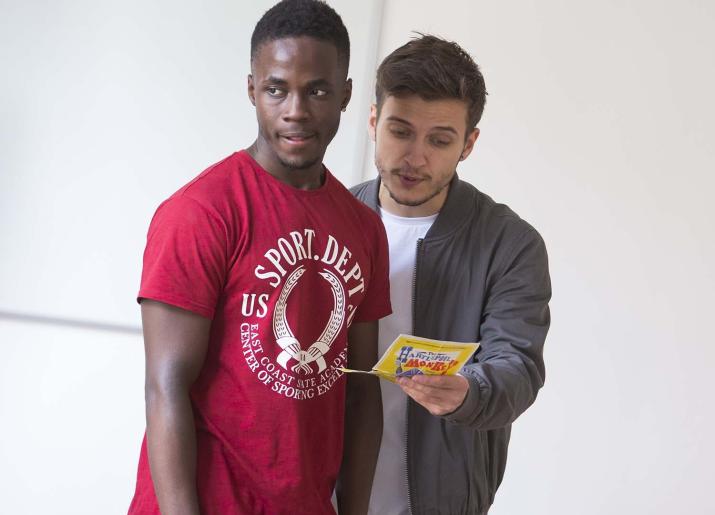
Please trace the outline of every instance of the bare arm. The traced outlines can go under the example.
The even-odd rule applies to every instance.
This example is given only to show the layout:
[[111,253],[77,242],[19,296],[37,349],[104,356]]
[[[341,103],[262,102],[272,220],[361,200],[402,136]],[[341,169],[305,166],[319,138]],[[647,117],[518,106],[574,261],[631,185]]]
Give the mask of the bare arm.
[[[347,374],[347,380],[343,460],[336,490],[339,511],[341,515],[363,514],[367,513],[374,474],[381,441],[383,423],[381,396],[378,379],[364,374]],[[348,335],[348,368],[370,370],[377,360],[377,346],[378,322],[353,323]]]
[[196,442],[195,425],[189,393],[190,388],[197,378],[203,364],[207,348],[211,321],[194,313],[159,302],[144,299],[141,304],[146,360],[146,381],[145,386],[148,454],[151,473],[161,513],[165,515],[196,515],[200,514],[196,483]]

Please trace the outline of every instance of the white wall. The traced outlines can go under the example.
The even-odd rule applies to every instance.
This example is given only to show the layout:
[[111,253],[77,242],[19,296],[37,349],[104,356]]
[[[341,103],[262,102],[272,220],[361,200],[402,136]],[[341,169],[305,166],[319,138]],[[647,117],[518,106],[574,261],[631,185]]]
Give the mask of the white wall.
[[[212,163],[251,144],[256,134],[255,113],[246,96],[250,38],[254,25],[274,0],[197,2],[192,0],[23,2],[0,0],[0,345],[0,512],[18,514],[125,514],[132,496],[144,421],[143,382],[144,360],[135,295],[139,284],[142,252],[149,220],[158,203]],[[370,91],[361,77],[370,76],[374,67],[382,2],[332,1],[352,36],[351,74],[354,78],[353,99],[325,161],[342,181],[356,183],[361,174]]]
[[[697,514],[715,513],[715,501],[710,493],[715,459],[715,420],[711,375],[715,361],[715,339],[712,334],[715,249],[713,195],[715,92],[715,3],[702,1],[587,1],[491,2],[457,1],[391,0],[385,4],[379,59],[408,40],[410,29],[432,32],[460,42],[482,65],[489,95],[476,151],[460,168],[461,176],[516,211],[540,230],[548,245],[553,286],[552,327],[546,346],[547,382],[535,405],[515,424],[506,476],[492,511],[494,515]],[[367,154],[366,177],[374,176],[371,151]]]
[[87,515],[125,513],[134,490],[134,481],[144,424],[143,399],[143,349],[140,336],[102,331],[81,330],[0,320],[0,349],[3,353],[0,368],[0,496],[3,513],[22,515]]

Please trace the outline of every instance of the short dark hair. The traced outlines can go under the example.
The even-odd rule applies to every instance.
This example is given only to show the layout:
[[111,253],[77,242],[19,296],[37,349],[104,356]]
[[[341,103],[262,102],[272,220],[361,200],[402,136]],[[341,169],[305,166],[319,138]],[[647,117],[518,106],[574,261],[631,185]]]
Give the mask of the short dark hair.
[[467,121],[468,132],[476,126],[482,116],[487,94],[484,79],[478,65],[466,51],[456,43],[435,36],[418,33],[416,37],[387,56],[378,67],[376,79],[376,100],[378,116],[383,103],[388,96],[402,97],[415,94],[425,100],[456,99],[464,101],[468,106]]
[[263,15],[256,25],[251,38],[251,61],[252,63],[261,45],[275,40],[305,36],[334,44],[338,52],[338,59],[348,68],[350,55],[350,44],[348,32],[337,12],[324,2],[319,0],[282,0],[267,11]]

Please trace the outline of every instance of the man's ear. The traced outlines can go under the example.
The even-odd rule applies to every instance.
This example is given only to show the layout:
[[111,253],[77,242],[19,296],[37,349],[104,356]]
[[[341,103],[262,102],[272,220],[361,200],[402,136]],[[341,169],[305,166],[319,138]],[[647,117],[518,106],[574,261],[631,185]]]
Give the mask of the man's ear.
[[346,81],[344,91],[344,96],[340,106],[341,111],[345,112],[348,105],[351,99],[352,91],[352,79],[348,78]]
[[247,91],[249,99],[254,107],[255,105],[255,88],[252,74],[248,74],[247,79]]
[[371,139],[374,143],[376,140],[376,135],[377,113],[377,108],[376,104],[371,104],[370,114],[368,120],[368,132]]
[[478,138],[480,133],[480,129],[474,128],[467,138],[465,144],[464,148],[460,157],[460,161],[464,161],[471,153]]

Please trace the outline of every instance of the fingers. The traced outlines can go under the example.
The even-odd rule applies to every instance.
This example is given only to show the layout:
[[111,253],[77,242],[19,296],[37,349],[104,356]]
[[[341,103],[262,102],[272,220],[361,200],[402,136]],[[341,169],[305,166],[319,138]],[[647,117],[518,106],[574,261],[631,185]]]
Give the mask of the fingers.
[[465,381],[463,377],[455,375],[449,376],[440,376],[416,375],[409,378],[416,384],[438,389],[462,389],[462,382]]
[[451,412],[461,405],[468,391],[469,385],[466,379],[460,376],[414,376],[410,378],[398,378],[397,383],[405,393],[429,411],[433,415],[440,416]]
[[433,415],[438,416],[443,414],[442,400],[426,394],[414,389],[407,385],[407,386],[400,385],[406,394],[426,409]]

